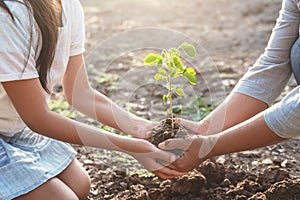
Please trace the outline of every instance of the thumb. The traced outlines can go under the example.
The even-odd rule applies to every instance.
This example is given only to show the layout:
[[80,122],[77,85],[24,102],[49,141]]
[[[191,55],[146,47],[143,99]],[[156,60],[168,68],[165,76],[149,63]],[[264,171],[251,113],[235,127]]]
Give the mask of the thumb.
[[187,120],[179,118],[176,118],[175,120],[175,124],[176,123],[185,127],[195,132],[196,134],[199,128],[199,123],[197,122]]
[[165,150],[179,149],[183,150],[187,150],[191,144],[192,142],[192,140],[183,139],[179,138],[174,138],[176,139],[170,139],[163,142],[158,145],[159,148]]
[[168,166],[169,165],[177,160],[177,156],[172,153],[165,151],[160,150],[160,155],[156,158],[159,159],[161,161],[163,161],[164,165],[164,166]]

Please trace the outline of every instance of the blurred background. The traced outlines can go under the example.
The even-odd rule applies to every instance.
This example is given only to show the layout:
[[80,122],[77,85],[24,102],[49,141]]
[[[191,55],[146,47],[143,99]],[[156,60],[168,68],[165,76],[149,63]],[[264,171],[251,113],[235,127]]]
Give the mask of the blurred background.
[[220,69],[227,68],[232,68],[235,72],[243,73],[257,58],[259,54],[263,52],[272,28],[278,15],[281,4],[279,0],[253,0],[249,1],[243,0],[183,0],[111,0],[107,1],[103,0],[81,0],[86,16],[87,38],[87,45],[88,49],[114,35],[124,31],[132,30],[137,28],[154,27],[158,27],[170,29],[178,31],[194,39],[202,45],[214,59]]

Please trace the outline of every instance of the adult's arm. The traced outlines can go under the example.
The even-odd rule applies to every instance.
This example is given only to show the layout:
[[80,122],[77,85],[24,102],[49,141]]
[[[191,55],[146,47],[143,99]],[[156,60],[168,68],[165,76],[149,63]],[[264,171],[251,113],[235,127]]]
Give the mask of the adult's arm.
[[[293,45],[299,36],[300,12],[298,7],[299,1],[297,0],[283,0],[280,15],[274,28],[265,51],[253,66],[248,71],[238,83],[232,92],[220,106],[206,118],[199,123],[191,123],[183,121],[187,126],[191,127],[200,134],[214,134],[231,127],[244,121],[264,110],[270,106],[283,90],[287,83],[291,75],[290,58],[290,52]],[[268,125],[270,125],[275,132],[275,125],[268,120]],[[280,112],[279,109],[273,109],[274,112]],[[288,97],[293,97],[293,95],[289,95]],[[282,105],[287,105],[287,103],[283,103]]]

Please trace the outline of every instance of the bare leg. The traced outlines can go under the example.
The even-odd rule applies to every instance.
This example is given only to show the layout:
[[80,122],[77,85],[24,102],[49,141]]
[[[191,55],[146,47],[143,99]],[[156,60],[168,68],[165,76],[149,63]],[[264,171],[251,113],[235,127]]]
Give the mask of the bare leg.
[[54,200],[52,199],[61,200],[78,200],[78,198],[76,194],[64,183],[59,179],[57,178],[53,178],[48,181],[42,185],[30,192],[26,194],[16,198],[15,200],[42,200],[40,199],[47,200]]
[[68,167],[60,174],[56,177],[58,178],[63,182],[77,195],[79,199],[84,200],[86,199],[89,194],[90,190],[90,180],[89,176],[86,171],[82,166],[80,162],[76,159],[74,159]]

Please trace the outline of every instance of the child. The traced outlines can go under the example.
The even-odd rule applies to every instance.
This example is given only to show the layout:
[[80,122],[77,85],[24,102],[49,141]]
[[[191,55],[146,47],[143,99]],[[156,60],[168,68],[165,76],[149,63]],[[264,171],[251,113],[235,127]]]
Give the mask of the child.
[[219,107],[207,117],[198,123],[185,120],[178,119],[178,123],[185,125],[196,131],[201,136],[195,136],[194,140],[187,141],[179,140],[170,140],[159,145],[163,149],[184,148],[186,151],[182,158],[175,162],[176,169],[182,171],[188,171],[196,167],[204,160],[210,157],[238,151],[253,149],[277,143],[290,138],[300,137],[300,87],[299,85],[290,92],[279,102],[273,105],[271,104],[280,94],[286,85],[292,72],[298,84],[300,83],[300,41],[299,36],[300,14],[300,2],[297,0],[283,0],[281,12],[271,36],[265,52],[239,82],[233,91]]
[[[90,87],[85,69],[83,56],[84,48],[84,27],[83,10],[78,0],[0,0],[0,125],[0,199],[6,200],[11,199],[85,199],[89,193],[90,181],[86,172],[75,158],[75,151],[65,142],[125,152],[130,154],[149,169],[165,179],[183,174],[156,163],[156,158],[168,163],[174,161],[173,155],[158,149],[142,138],[147,138],[147,133],[155,124],[130,114],[121,109],[104,96]],[[53,112],[48,108],[47,101],[51,93],[51,88],[61,80],[65,96],[68,103],[83,113],[101,122],[131,135],[137,138],[122,137],[72,120]]]

